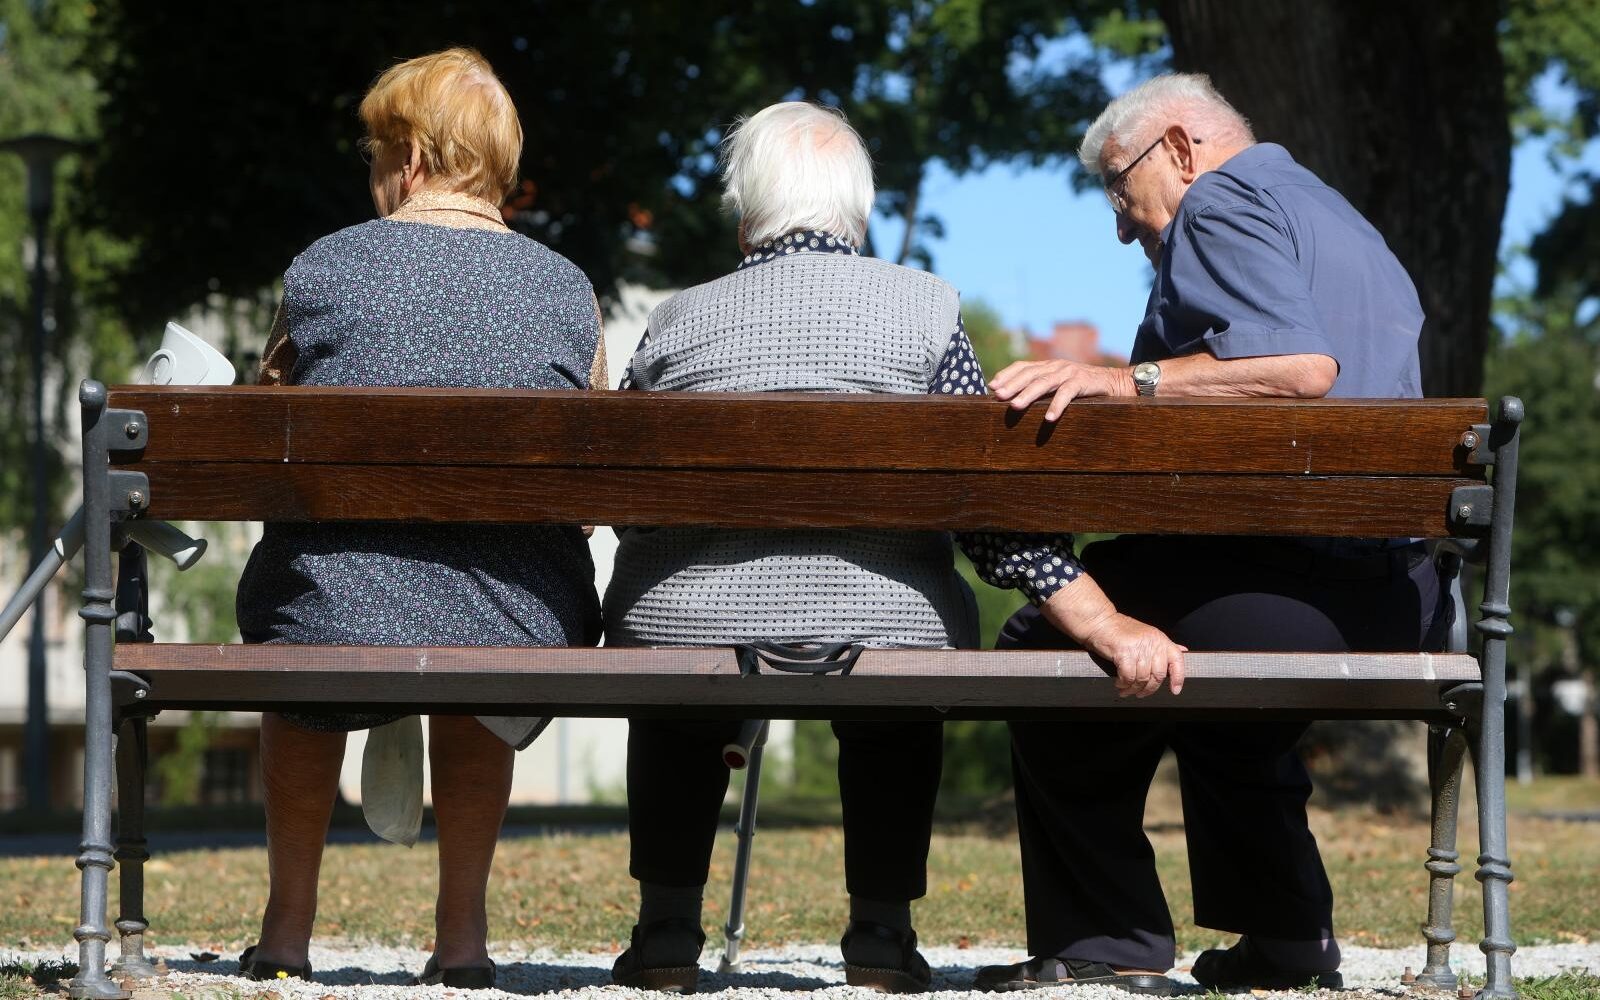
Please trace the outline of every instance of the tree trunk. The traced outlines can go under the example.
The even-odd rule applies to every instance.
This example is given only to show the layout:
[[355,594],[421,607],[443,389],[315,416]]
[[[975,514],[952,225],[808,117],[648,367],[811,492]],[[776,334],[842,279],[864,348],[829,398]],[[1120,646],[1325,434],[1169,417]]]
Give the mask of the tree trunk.
[[1420,348],[1424,389],[1429,396],[1480,394],[1500,231],[1509,182],[1511,140],[1498,38],[1500,0],[1161,0],[1160,9],[1172,39],[1175,69],[1209,73],[1220,91],[1252,122],[1259,140],[1282,143],[1302,163],[1339,191],[1382,233],[1416,285],[1426,317]]

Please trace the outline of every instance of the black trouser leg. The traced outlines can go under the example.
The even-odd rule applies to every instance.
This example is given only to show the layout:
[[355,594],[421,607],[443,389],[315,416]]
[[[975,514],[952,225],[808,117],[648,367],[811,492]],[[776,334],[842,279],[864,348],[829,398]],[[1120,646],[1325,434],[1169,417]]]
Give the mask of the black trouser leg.
[[729,770],[722,757],[722,747],[738,738],[741,725],[739,720],[687,721],[660,719],[630,719],[627,772],[627,785],[631,849],[630,874],[638,881],[670,886],[702,886],[707,880],[720,811],[729,783]]
[[845,839],[845,868],[847,892],[863,899],[899,902],[919,898],[926,894],[926,872],[935,803],[942,770],[942,722],[883,722],[837,721],[831,725],[840,745],[838,768]]
[[[1142,826],[1144,794],[1162,748],[1170,744],[1178,753],[1198,923],[1287,939],[1316,938],[1331,931],[1331,892],[1303,811],[1311,787],[1293,745],[1303,727],[1269,724],[1189,724],[1158,728],[1129,721],[1104,731],[1084,724],[1013,723],[1018,812],[1032,953],[1102,961],[1121,966],[1165,967],[1173,951],[1171,928]],[[1440,598],[1436,579],[1427,565],[1372,581],[1331,583],[1237,559],[1248,547],[1193,540],[1126,536],[1086,548],[1084,564],[1121,611],[1161,628],[1192,650],[1414,650],[1425,643]],[[1071,648],[1071,642],[1025,607],[1002,630],[1000,648]],[[1103,878],[1117,849],[1117,878]]]
[[[1082,723],[1014,722],[1011,726],[1017,809],[1023,872],[1029,953],[1106,962],[1119,967],[1166,970],[1174,961],[1173,927],[1143,825],[1147,789],[1165,746],[1164,724],[1130,723]],[[1115,837],[1105,835],[1107,825],[1119,831]]]
[[1278,723],[1182,723],[1174,727],[1171,740],[1178,757],[1196,924],[1209,928],[1280,939],[1313,941],[1332,936],[1332,893],[1314,837],[1307,826],[1305,806],[1312,791],[1310,778],[1294,746],[1308,725],[1297,722]]

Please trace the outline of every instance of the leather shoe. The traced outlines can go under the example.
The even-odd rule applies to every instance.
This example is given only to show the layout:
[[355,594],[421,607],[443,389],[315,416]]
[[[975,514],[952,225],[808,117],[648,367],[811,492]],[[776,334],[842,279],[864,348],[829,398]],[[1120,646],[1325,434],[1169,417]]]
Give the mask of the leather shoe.
[[974,990],[1001,992],[1036,989],[1069,985],[1099,985],[1116,987],[1135,994],[1158,996],[1169,996],[1173,989],[1173,982],[1165,975],[1141,972],[1121,972],[1104,963],[1073,959],[1047,957],[1030,959],[1013,965],[987,966],[977,970],[973,985]]
[[1252,949],[1248,937],[1241,937],[1238,943],[1228,950],[1212,949],[1201,953],[1193,963],[1192,974],[1199,984],[1210,989],[1251,989],[1284,990],[1313,986],[1317,988],[1338,989],[1343,987],[1342,975],[1337,971],[1303,970],[1286,969],[1272,963]]
[[636,924],[632,929],[629,947],[613,962],[612,981],[617,985],[632,988],[683,994],[691,994],[696,991],[700,969],[697,963],[679,966],[661,967],[647,967],[642,956],[644,939],[651,934],[666,930],[683,931],[696,940],[696,957],[706,938],[699,922],[680,917],[670,917],[643,924]]
[[[914,929],[903,932],[878,922],[858,919],[850,922],[840,942],[841,950],[845,956],[846,984],[883,993],[899,994],[928,992],[931,981],[931,968],[917,949],[917,937]],[[899,961],[892,967],[855,965],[850,962],[851,944],[865,937],[877,938],[899,950]]]
[[489,989],[495,987],[497,970],[492,961],[488,967],[477,966],[445,968],[440,966],[436,956],[430,956],[422,972],[409,981],[409,986],[440,985],[462,989]]
[[296,967],[255,958],[258,945],[251,945],[244,950],[239,959],[239,974],[244,978],[256,981],[273,981],[278,979],[297,978],[307,981],[312,980],[312,970],[309,960],[304,966]]

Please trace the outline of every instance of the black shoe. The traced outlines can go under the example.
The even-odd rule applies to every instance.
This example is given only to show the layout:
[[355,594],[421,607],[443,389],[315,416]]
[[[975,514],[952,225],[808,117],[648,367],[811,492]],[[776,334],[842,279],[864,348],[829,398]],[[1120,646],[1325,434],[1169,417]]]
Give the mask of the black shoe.
[[976,973],[973,985],[974,990],[1001,992],[1036,989],[1054,986],[1088,984],[1116,987],[1137,994],[1160,996],[1169,996],[1174,988],[1171,980],[1164,975],[1149,973],[1119,972],[1107,964],[1074,959],[1052,958],[1031,958],[1024,962],[1011,965],[982,967]]
[[1236,945],[1227,950],[1215,949],[1205,951],[1198,956],[1192,966],[1192,974],[1199,984],[1210,989],[1262,989],[1285,990],[1313,986],[1317,988],[1338,989],[1343,987],[1342,975],[1337,971],[1318,971],[1285,969],[1270,962],[1251,948],[1248,937],[1242,937]]
[[436,956],[430,956],[422,972],[408,982],[409,986],[440,985],[463,989],[492,989],[496,983],[496,968],[493,963],[486,967],[473,967],[443,968],[439,966]]
[[[931,981],[931,968],[917,949],[917,939],[914,929],[903,932],[873,921],[852,919],[839,944],[845,957],[846,984],[885,993],[899,994],[928,992]],[[877,938],[899,950],[899,959],[894,967],[855,965],[850,960],[851,943],[865,937]]]
[[253,945],[246,948],[239,958],[239,974],[244,978],[257,981],[273,981],[278,979],[295,978],[311,981],[312,970],[309,962],[301,968],[254,958],[258,945]]
[[696,958],[705,941],[705,934],[698,922],[682,917],[669,917],[643,925],[635,924],[630,935],[630,946],[615,961],[612,972],[612,983],[626,987],[692,995],[696,991],[700,970],[697,963],[668,967],[646,967],[641,956],[643,938],[664,930],[690,931],[696,942]]

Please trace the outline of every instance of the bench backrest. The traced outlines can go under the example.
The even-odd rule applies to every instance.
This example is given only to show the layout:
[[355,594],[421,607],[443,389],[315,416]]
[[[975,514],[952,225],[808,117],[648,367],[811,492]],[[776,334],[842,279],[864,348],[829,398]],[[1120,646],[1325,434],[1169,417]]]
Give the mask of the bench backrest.
[[148,477],[143,513],[162,519],[287,521],[358,520],[1003,530],[1428,537],[1478,533],[1484,524],[1465,499],[1483,485],[1487,408],[1484,400],[1086,400],[1073,403],[1057,426],[1042,423],[1042,405],[1020,414],[993,400],[922,397],[297,387],[117,387],[109,393],[111,409],[142,412],[141,449],[113,453],[112,466]]

